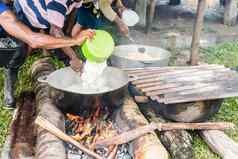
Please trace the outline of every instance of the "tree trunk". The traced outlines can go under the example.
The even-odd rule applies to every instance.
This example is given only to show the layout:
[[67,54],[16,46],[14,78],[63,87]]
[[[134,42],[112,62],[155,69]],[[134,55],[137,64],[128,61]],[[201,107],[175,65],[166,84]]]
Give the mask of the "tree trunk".
[[[137,159],[166,159],[168,158],[168,154],[166,150],[161,143],[157,137],[155,133],[150,133],[148,134],[143,136],[136,139],[132,142],[134,153],[134,158]],[[138,107],[131,97],[128,95],[124,101],[122,108],[118,116],[121,118],[120,122],[124,121],[124,131],[128,130],[129,129],[135,128],[149,123],[147,121],[141,113]],[[125,124],[126,126],[128,128],[125,128]],[[122,124],[117,124],[120,125]]]
[[199,60],[199,54],[200,38],[203,25],[204,13],[206,4],[206,0],[199,0],[198,4],[197,11],[196,19],[193,31],[192,45],[191,52],[191,56],[190,61],[191,65],[197,65]]
[[[48,120],[52,123],[58,128],[64,132],[65,132],[64,118],[63,114],[59,111],[53,103],[52,99],[49,97],[50,91],[50,87],[45,83],[40,83],[36,80],[40,77],[44,75],[48,75],[49,74],[55,70],[55,67],[50,63],[48,58],[44,58],[35,62],[32,66],[31,70],[34,88],[34,91],[36,95],[37,113],[37,114],[42,116]],[[66,159],[66,152],[63,141],[62,141],[47,131],[39,127],[37,129],[36,156],[35,159]]]
[[137,0],[136,2],[136,6],[135,8],[137,9],[135,9],[138,14],[140,18],[139,25],[143,27],[144,27],[146,26],[147,16],[146,17],[147,13],[147,0]]
[[237,7],[237,1],[235,0],[226,0],[225,2],[224,17],[224,24],[230,26],[235,25],[237,22],[237,13],[238,15],[237,10],[238,12]]
[[200,134],[201,136],[205,141],[211,149],[214,152],[220,156],[224,159],[234,159],[238,158],[238,143],[235,142],[230,138],[222,131],[216,130],[211,130],[207,131],[203,130],[205,131],[200,131]]

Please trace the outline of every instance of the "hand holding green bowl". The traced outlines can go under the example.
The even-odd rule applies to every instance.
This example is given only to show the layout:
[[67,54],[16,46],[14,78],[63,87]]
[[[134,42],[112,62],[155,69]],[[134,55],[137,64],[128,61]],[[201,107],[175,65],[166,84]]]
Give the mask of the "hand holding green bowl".
[[105,61],[110,57],[113,52],[115,45],[114,41],[112,37],[108,32],[101,30],[96,30],[95,33],[95,35],[92,40],[85,40],[87,41],[83,44],[82,49],[83,54],[87,60],[91,61],[92,62],[100,63]]

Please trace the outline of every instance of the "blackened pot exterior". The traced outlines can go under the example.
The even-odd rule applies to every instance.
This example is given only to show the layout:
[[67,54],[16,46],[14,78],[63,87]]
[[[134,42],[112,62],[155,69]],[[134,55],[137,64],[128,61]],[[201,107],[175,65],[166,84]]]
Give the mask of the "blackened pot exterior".
[[222,99],[217,99],[219,100],[214,100],[200,101],[187,103],[173,104],[167,104],[169,105],[164,104],[160,104],[160,115],[161,113],[163,117],[168,119],[180,122],[199,122],[208,120],[211,116],[218,112],[221,106],[223,101]]
[[101,106],[113,107],[114,110],[116,106],[117,107],[118,107],[123,104],[122,103],[127,90],[127,85],[123,87],[114,91],[106,93],[99,95],[89,95],[77,94],[56,89],[51,87],[50,95],[53,99],[54,103],[63,113],[80,114],[81,114],[86,117],[90,115],[91,110],[95,109],[96,105],[96,99],[97,97],[100,101]]

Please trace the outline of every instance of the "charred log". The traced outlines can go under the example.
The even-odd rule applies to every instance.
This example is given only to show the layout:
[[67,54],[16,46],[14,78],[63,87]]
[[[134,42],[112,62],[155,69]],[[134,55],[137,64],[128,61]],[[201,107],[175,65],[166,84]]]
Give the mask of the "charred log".
[[11,149],[10,153],[11,159],[13,159],[32,158],[34,155],[35,139],[34,122],[33,122],[35,118],[35,97],[34,93],[28,92],[23,92],[20,96],[17,103],[18,111],[16,118],[13,123],[11,129],[12,134]]
[[[194,158],[194,154],[192,146],[192,137],[187,131],[183,130],[175,130],[171,131],[167,131],[161,132],[156,131],[156,134],[159,136],[162,143],[166,148],[169,152],[172,158],[175,159],[190,159]],[[130,87],[130,90],[131,94],[135,95],[134,98],[140,109],[143,114],[149,122],[156,122],[154,123],[166,122],[166,120],[160,116],[159,116],[158,112],[160,112],[161,111],[159,106],[157,102],[152,101],[147,98],[143,97],[141,97],[141,92],[137,89],[133,87]],[[140,97],[140,100],[137,99]]]
[[[168,157],[168,153],[161,143],[159,139],[157,137],[155,133],[148,133],[148,134],[138,138],[132,142],[132,145],[135,159],[167,159]],[[123,131],[125,131],[129,129],[136,128],[143,125],[148,124],[147,120],[144,117],[140,111],[138,107],[131,97],[128,95],[125,100],[121,109],[117,116],[117,122],[120,128],[124,127]]]
[[[173,131],[156,132],[159,136],[163,144],[169,152],[172,158],[177,159],[190,159],[194,158],[194,155],[192,147],[192,138],[190,134],[187,131],[183,130],[171,130]],[[158,116],[155,111],[155,110],[150,108],[152,107],[147,104],[140,104],[140,107],[143,113],[150,122],[154,122],[158,123],[162,122],[166,122],[163,118]]]
[[[32,75],[34,92],[36,93],[37,114],[42,116],[48,120],[52,123],[58,128],[64,132],[65,132],[64,117],[64,115],[57,109],[53,103],[52,99],[49,97],[50,87],[45,83],[41,83],[37,81],[38,78],[42,76],[50,74],[51,72],[55,70],[55,68],[50,62],[49,58],[44,58],[35,62],[32,67],[31,70]],[[48,132],[48,131],[38,127],[37,130],[36,152],[36,158],[39,159],[66,159],[66,151],[64,145],[64,143],[59,139],[53,135]]]

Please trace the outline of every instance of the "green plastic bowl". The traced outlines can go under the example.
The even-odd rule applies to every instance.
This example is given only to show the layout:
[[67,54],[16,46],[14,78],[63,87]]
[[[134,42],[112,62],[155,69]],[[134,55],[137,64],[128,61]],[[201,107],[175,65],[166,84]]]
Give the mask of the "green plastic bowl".
[[101,30],[96,30],[96,34],[92,40],[86,40],[82,47],[82,52],[86,59],[90,61],[100,63],[106,61],[110,56],[113,52],[115,46],[114,41],[110,34],[108,32]]

